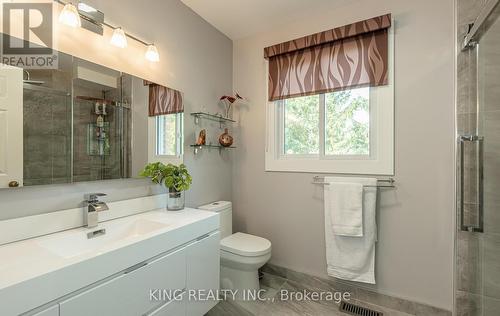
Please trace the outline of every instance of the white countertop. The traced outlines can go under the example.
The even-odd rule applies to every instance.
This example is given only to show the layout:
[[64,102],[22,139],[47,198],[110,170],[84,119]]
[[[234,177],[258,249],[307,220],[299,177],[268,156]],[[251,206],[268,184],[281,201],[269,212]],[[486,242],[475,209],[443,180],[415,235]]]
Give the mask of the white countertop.
[[[173,249],[209,232],[219,229],[219,217],[217,213],[187,208],[181,211],[167,212],[163,208],[100,223],[98,227],[91,229],[82,227],[0,246],[0,315],[8,315],[21,313],[72,292],[166,251]],[[106,228],[107,234],[87,240],[86,233],[101,228]],[[154,224],[152,230],[140,231],[142,225],[130,226],[138,221],[141,223]],[[129,227],[126,234],[122,232],[124,227]]]

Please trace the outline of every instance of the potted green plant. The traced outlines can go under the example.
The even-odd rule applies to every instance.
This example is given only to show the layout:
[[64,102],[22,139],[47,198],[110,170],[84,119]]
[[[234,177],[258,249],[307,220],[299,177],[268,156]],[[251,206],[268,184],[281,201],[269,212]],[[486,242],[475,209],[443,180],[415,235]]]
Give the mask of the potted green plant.
[[178,166],[171,164],[166,165],[160,162],[148,163],[140,174],[142,176],[151,178],[152,182],[159,184],[163,184],[168,188],[169,192],[167,204],[167,210],[183,210],[185,203],[185,191],[189,189],[192,182],[192,178],[184,164]]

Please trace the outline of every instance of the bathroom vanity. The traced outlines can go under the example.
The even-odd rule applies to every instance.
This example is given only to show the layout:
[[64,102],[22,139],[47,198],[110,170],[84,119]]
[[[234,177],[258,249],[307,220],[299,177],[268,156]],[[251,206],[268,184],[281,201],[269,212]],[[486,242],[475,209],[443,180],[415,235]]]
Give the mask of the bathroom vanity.
[[[10,243],[0,246],[0,315],[74,316],[103,315],[111,316],[166,315],[203,315],[216,304],[215,300],[194,300],[195,290],[201,290],[202,295],[219,288],[219,217],[216,213],[187,208],[177,212],[166,212],[163,208],[102,222],[94,229],[81,227],[43,236]],[[96,229],[105,230],[104,234],[89,238]]]

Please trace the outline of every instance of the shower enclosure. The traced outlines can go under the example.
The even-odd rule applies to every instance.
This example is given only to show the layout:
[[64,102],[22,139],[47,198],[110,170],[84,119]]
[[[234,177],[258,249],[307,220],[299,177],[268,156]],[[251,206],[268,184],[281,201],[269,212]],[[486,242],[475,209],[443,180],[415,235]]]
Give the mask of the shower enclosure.
[[459,36],[460,51],[458,57],[457,148],[457,182],[457,223],[455,264],[455,315],[480,315],[487,316],[500,315],[500,91],[500,0],[480,1],[458,0],[458,14],[459,30],[465,26],[465,35]]
[[120,72],[59,52],[59,65],[57,69],[24,69],[23,74],[23,182],[24,186],[66,183],[126,178],[130,176],[131,113],[129,104],[122,100],[131,100],[130,89],[123,89],[122,83],[124,75]]

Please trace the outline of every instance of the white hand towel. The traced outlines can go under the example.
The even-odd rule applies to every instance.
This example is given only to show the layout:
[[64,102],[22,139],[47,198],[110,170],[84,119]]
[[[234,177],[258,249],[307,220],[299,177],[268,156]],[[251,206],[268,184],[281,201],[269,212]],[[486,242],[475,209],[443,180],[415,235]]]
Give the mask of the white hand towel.
[[331,228],[334,235],[357,237],[363,236],[363,186],[361,183],[351,182],[329,182],[329,195],[328,204],[325,203],[325,208],[329,210],[331,217]]
[[[330,276],[346,280],[375,284],[375,258],[376,226],[375,215],[377,190],[376,188],[377,180],[372,178],[325,177],[325,181],[331,185],[325,185],[324,191],[325,209],[325,231],[327,266],[327,271]],[[331,201],[338,195],[333,191],[339,187],[338,183],[354,183],[364,185],[362,196],[362,224],[363,232],[361,237],[343,236],[334,234],[332,222],[332,212],[331,207],[335,202]]]

